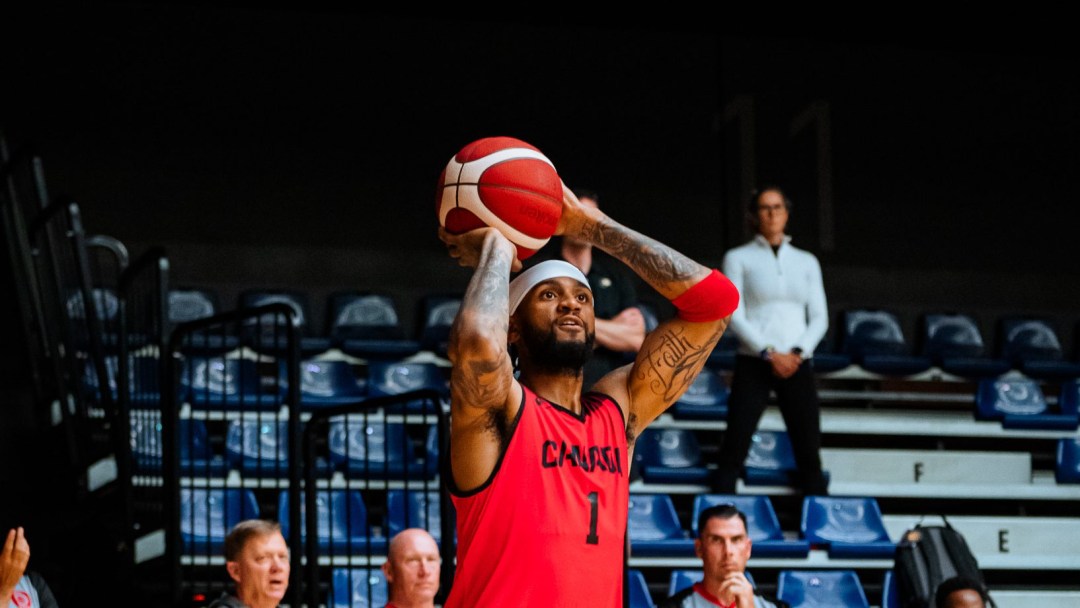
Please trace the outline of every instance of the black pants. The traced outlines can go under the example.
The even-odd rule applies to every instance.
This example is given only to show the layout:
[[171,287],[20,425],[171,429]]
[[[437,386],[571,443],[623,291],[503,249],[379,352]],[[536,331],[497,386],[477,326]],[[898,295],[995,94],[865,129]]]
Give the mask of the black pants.
[[798,471],[797,483],[805,495],[827,495],[827,483],[821,470],[820,449],[820,410],[814,373],[811,361],[805,361],[791,378],[782,379],[775,376],[769,363],[759,358],[739,354],[736,358],[728,407],[727,426],[721,443],[716,491],[720,493],[735,493],[737,480],[743,468],[752,440],[766,406],[770,390],[776,391],[778,404],[791,442]]

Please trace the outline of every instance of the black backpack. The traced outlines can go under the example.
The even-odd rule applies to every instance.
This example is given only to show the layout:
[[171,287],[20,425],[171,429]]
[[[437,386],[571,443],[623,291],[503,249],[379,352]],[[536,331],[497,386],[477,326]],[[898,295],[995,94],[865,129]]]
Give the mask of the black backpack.
[[976,559],[962,534],[953,528],[943,516],[944,525],[924,525],[920,523],[905,533],[898,543],[895,556],[894,575],[901,608],[934,608],[935,594],[941,583],[955,576],[963,576],[978,582],[989,606],[996,606],[990,596]]

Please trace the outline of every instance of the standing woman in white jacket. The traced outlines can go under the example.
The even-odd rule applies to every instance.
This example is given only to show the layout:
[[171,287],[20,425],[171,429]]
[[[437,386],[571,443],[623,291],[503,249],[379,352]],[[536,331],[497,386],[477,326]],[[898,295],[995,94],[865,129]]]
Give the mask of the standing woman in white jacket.
[[748,217],[757,234],[747,243],[728,251],[723,260],[723,272],[738,288],[742,298],[729,324],[740,342],[733,373],[726,429],[721,443],[716,492],[734,493],[750,444],[768,400],[770,390],[774,391],[791,441],[798,470],[797,488],[805,495],[827,495],[827,482],[822,472],[820,456],[820,409],[811,356],[828,329],[827,305],[819,261],[810,252],[794,247],[785,231],[791,209],[791,202],[779,187],[767,186],[753,193],[748,206]]

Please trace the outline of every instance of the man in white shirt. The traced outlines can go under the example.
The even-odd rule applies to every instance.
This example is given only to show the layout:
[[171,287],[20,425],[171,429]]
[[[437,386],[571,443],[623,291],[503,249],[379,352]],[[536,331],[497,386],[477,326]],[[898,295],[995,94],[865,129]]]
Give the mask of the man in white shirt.
[[797,484],[805,495],[827,495],[827,482],[821,470],[819,403],[811,356],[828,329],[828,312],[820,265],[815,255],[790,245],[791,237],[785,234],[791,202],[778,187],[771,186],[762,189],[752,197],[748,210],[751,223],[757,233],[751,241],[728,252],[724,258],[722,271],[738,288],[742,298],[730,325],[740,343],[733,372],[726,430],[721,444],[716,490],[721,493],[733,493],[754,433],[766,406],[770,391],[774,391],[791,441],[798,470]]

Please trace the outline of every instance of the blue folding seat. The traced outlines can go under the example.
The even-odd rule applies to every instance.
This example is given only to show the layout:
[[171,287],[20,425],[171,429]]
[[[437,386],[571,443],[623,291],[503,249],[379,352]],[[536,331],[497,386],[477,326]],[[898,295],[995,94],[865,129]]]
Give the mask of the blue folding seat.
[[1011,363],[1003,358],[987,356],[987,349],[980,330],[974,319],[969,315],[961,313],[935,312],[922,315],[921,354],[930,359],[932,363],[948,373],[967,378],[990,378],[999,376],[1009,371],[1012,367]]
[[778,598],[794,607],[805,608],[870,608],[869,603],[859,577],[855,570],[783,570],[779,573],[777,591]]
[[1048,319],[1036,317],[1010,316],[1001,319],[998,326],[999,334],[1000,356],[1025,375],[1037,379],[1061,381],[1080,377],[1080,363],[1068,360],[1065,356],[1055,327]]
[[677,419],[712,420],[722,420],[726,418],[728,410],[727,403],[729,392],[728,387],[719,373],[713,369],[705,366],[685,392],[675,403],[671,409],[673,417]]
[[283,387],[276,376],[267,377],[260,370],[255,361],[247,358],[194,357],[186,360],[180,374],[180,383],[183,395],[187,398],[194,409],[209,410],[235,410],[266,411],[279,409],[283,403],[285,394]]
[[648,588],[647,582],[642,571],[635,569],[629,569],[627,573],[629,586],[628,593],[629,600],[628,605],[629,608],[656,608]]
[[[317,516],[317,540],[320,551],[327,551],[337,554],[352,554],[363,553],[374,554],[385,553],[388,541],[386,537],[373,534],[368,519],[367,507],[359,490],[318,490],[316,494]],[[288,490],[282,490],[279,495],[278,506],[278,518],[281,523],[283,535],[287,538],[289,534],[289,521]],[[307,531],[304,527],[306,509],[305,504],[305,496],[301,492],[301,539],[306,540]]]
[[448,341],[451,327],[459,309],[462,299],[462,295],[428,295],[421,300],[420,348],[445,358],[447,354]]
[[[668,597],[672,596],[695,583],[703,581],[704,575],[701,569],[692,570],[690,569],[672,569],[669,576]],[[756,588],[756,584],[752,575],[749,571],[745,571],[744,573],[749,583]]]
[[[202,420],[182,419],[178,421],[179,441],[178,450],[180,471],[186,475],[209,477],[223,476],[227,472],[226,462],[222,456],[213,454],[209,442],[206,426]],[[162,430],[159,412],[132,412],[130,425],[131,446],[134,469],[137,474],[160,475],[163,469]]]
[[630,494],[629,507],[628,532],[632,553],[637,556],[648,557],[685,557],[694,555],[693,540],[681,525],[671,497],[666,494],[637,494]]
[[428,531],[438,543],[441,537],[441,528],[440,493],[435,490],[424,491],[420,490],[390,489],[387,493],[387,514],[389,533],[391,538],[403,530],[409,528],[422,528]]
[[894,558],[896,545],[890,540],[877,500],[871,497],[841,497],[807,496],[803,500],[801,519],[801,534],[811,545],[827,547],[829,556],[837,558]]
[[283,477],[288,475],[288,459],[289,453],[288,422],[271,419],[261,421],[253,419],[231,420],[227,429],[225,445],[226,458],[231,469],[238,470],[246,476],[267,477]]
[[792,446],[788,434],[782,431],[759,431],[752,435],[751,445],[744,463],[743,479],[747,485],[791,485],[797,470]]
[[[240,293],[240,308],[255,308],[272,304],[285,304],[292,308],[295,314],[294,319],[299,336],[301,356],[309,357],[325,352],[331,347],[330,337],[317,335],[312,328],[309,300],[307,294],[298,290],[274,289],[272,290],[246,290]],[[247,337],[253,341],[254,349],[266,352],[279,352],[287,347],[287,335],[278,326],[285,324],[285,319],[277,318],[272,313],[246,322]]]
[[400,406],[411,412],[419,412],[436,413],[442,399],[449,399],[449,383],[443,367],[431,362],[383,361],[372,361],[368,364],[367,383],[368,396],[375,397],[393,396],[420,390],[433,390],[438,394],[440,403],[422,399],[408,401]]
[[976,395],[975,418],[979,420],[999,420],[1003,428],[1014,429],[1075,430],[1080,426],[1080,417],[1077,413],[1075,397],[1075,384],[1069,383],[1064,384],[1057,408],[1051,408],[1038,381],[1029,378],[1007,379],[981,379]]
[[332,572],[331,591],[328,603],[330,608],[378,608],[388,604],[388,584],[381,569],[375,568],[335,568]]
[[889,311],[877,309],[852,309],[844,312],[842,316],[841,337],[841,352],[851,357],[851,361],[867,371],[887,376],[908,376],[928,370],[933,366],[928,358],[911,354],[911,348],[904,335],[897,316]]
[[815,373],[827,373],[842,370],[847,368],[852,364],[852,360],[851,356],[839,350],[836,345],[831,333],[828,333],[823,340],[819,343],[814,352],[811,361]]
[[1064,437],[1059,439],[1056,447],[1055,466],[1055,480],[1061,484],[1080,484],[1080,437]]
[[331,464],[351,476],[366,478],[411,479],[430,479],[437,473],[439,452],[436,425],[427,427],[424,454],[418,454],[403,423],[384,423],[380,421],[365,421],[362,417],[349,416],[347,420],[342,417],[335,417],[329,422],[328,447]]
[[[94,315],[100,324],[101,332],[99,336],[105,346],[114,346],[118,344],[119,337],[120,299],[116,291],[110,288],[99,287],[90,289],[90,296],[94,305]],[[68,318],[83,321],[87,319],[86,308],[83,302],[83,295],[81,291],[74,291],[67,298],[65,306]]]
[[222,555],[225,537],[232,527],[244,520],[259,517],[260,511],[254,492],[250,489],[198,489],[182,488],[180,506],[180,531],[183,550],[185,554]]
[[350,292],[334,293],[329,299],[329,317],[330,325],[328,333],[334,345],[347,354],[366,359],[377,359],[400,360],[415,354],[420,351],[420,342],[408,338],[401,323],[393,300],[388,295]]
[[[212,317],[221,310],[216,293],[207,289],[173,289],[168,292],[166,310],[170,329],[181,323]],[[239,346],[239,338],[235,335],[212,331],[196,332],[189,335],[186,342],[181,346],[184,351],[190,353],[215,354],[229,351]]]
[[691,530],[693,538],[698,536],[698,517],[704,509],[719,504],[732,504],[746,516],[747,531],[752,543],[753,555],[757,557],[806,557],[810,550],[810,544],[807,540],[799,538],[786,539],[771,501],[767,495],[740,495],[707,494],[696,496],[693,505],[693,514]]
[[[314,408],[359,402],[368,397],[366,376],[358,374],[351,362],[339,359],[329,360],[308,359],[300,363],[300,392],[301,406],[305,408]],[[287,373],[283,363],[281,373]]]
[[706,483],[711,475],[703,461],[696,434],[691,429],[671,428],[646,428],[636,442],[634,457],[638,462],[642,479],[648,483],[671,484],[692,484]]
[[883,581],[882,592],[882,599],[881,608],[901,608],[899,597],[899,592],[894,571],[891,569],[885,572]]

